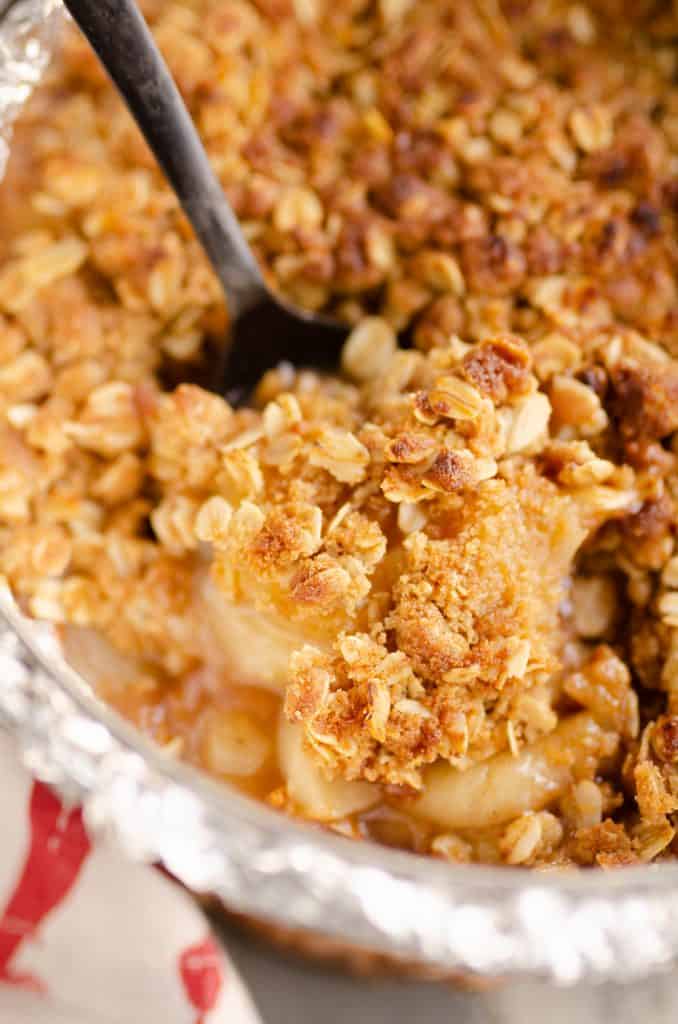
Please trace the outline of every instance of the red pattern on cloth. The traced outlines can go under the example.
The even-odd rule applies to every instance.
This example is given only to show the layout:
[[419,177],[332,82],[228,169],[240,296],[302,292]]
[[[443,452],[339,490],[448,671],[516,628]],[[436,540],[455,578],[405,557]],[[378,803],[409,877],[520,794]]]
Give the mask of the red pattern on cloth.
[[208,936],[204,941],[187,948],[179,957],[179,971],[187,995],[192,1006],[199,1011],[195,1024],[203,1024],[206,1014],[215,1007],[224,981],[217,947],[212,937]]
[[115,845],[88,839],[81,811],[64,807],[50,789],[33,782],[19,764],[12,741],[0,731],[0,819],[3,823],[3,839],[0,843],[0,1022],[15,1024],[51,1024],[51,1020],[80,1024],[144,1020],[144,1024],[262,1024],[234,967],[210,931],[207,919],[185,889],[155,867],[129,862]]
[[29,805],[30,838],[28,851],[19,879],[0,919],[0,980],[7,983],[43,991],[44,984],[29,974],[17,974],[11,970],[11,962],[22,943],[33,936],[41,922],[66,896],[73,885],[91,848],[79,809],[66,810],[54,794],[40,783],[33,783]]

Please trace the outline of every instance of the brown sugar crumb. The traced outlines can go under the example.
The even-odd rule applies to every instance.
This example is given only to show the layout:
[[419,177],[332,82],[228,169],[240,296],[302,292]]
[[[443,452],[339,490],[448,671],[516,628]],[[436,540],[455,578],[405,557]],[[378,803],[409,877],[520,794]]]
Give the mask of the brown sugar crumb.
[[678,715],[666,715],[658,718],[653,726],[651,742],[655,753],[660,760],[673,764],[678,763]]
[[523,341],[515,337],[509,336],[483,343],[478,349],[466,356],[463,362],[464,373],[479,389],[497,403],[506,402],[509,397],[519,395],[529,389],[531,361],[529,350]]
[[422,477],[422,482],[434,490],[450,493],[464,489],[474,482],[473,464],[468,462],[461,454],[448,450],[442,450],[436,456],[430,467]]
[[[427,457],[435,452],[437,447],[435,439],[425,435],[411,433],[398,436],[387,444],[385,451],[386,458],[391,462],[402,464],[416,464],[425,461]],[[433,409],[430,414],[433,415]]]
[[[266,278],[292,302],[337,316],[352,326],[336,376],[280,365],[263,376],[250,407],[236,409],[195,382],[229,324],[220,287],[161,173],[84,40],[68,27],[60,55],[19,120],[0,198],[0,568],[25,611],[61,629],[68,655],[108,699],[160,745],[287,812],[453,861],[610,867],[667,858],[678,850],[678,552],[678,347],[676,129],[675,11],[620,0],[494,4],[449,0],[363,4],[148,0],[142,4]],[[443,800],[429,821],[420,806],[443,778]]]
[[656,438],[661,439],[674,432],[678,426],[678,370],[675,364],[649,363],[642,365],[628,361],[624,361],[612,370],[611,379],[614,395],[612,408],[620,420],[620,430],[623,436]]
[[575,862],[583,866],[597,865],[606,869],[621,867],[638,862],[638,858],[633,849],[631,840],[623,826],[609,819],[592,827],[577,830],[572,839],[569,852]]

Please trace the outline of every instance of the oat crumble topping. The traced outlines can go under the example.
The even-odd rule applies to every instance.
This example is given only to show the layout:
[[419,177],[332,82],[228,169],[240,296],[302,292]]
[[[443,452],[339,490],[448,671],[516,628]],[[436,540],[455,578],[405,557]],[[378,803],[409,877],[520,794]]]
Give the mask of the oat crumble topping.
[[617,0],[417,0],[191,0],[143,4],[245,231],[271,282],[295,302],[354,324],[336,377],[280,365],[262,378],[250,408],[235,409],[199,385],[201,370],[229,322],[218,284],[150,155],[85,43],[69,28],[59,58],[20,120],[0,204],[0,567],[26,611],[61,628],[67,652],[106,698],[168,750],[282,808],[347,833],[452,860],[547,866],[630,864],[678,854],[678,560],[675,543],[678,490],[678,103],[675,5]]

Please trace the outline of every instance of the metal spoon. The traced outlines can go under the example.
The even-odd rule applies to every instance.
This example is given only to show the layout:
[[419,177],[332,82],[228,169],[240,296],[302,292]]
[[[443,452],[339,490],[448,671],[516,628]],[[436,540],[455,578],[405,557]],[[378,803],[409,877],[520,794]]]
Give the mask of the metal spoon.
[[294,308],[270,291],[212,168],[195,127],[166,64],[134,0],[65,0],[65,4],[120,92],[176,194],[223,287],[229,311],[230,330],[223,361],[213,385],[215,390],[227,395],[241,394],[250,389],[265,370],[284,360],[299,365],[335,366],[349,329],[344,324]]

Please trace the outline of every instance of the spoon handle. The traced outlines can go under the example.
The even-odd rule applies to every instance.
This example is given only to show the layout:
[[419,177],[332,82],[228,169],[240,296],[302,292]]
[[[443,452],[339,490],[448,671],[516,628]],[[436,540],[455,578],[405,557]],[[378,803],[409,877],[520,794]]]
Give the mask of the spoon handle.
[[127,104],[147,142],[178,197],[223,286],[233,319],[246,311],[268,294],[260,270],[213,170],[195,127],[165,62],[134,0],[65,0],[65,5],[98,56]]

